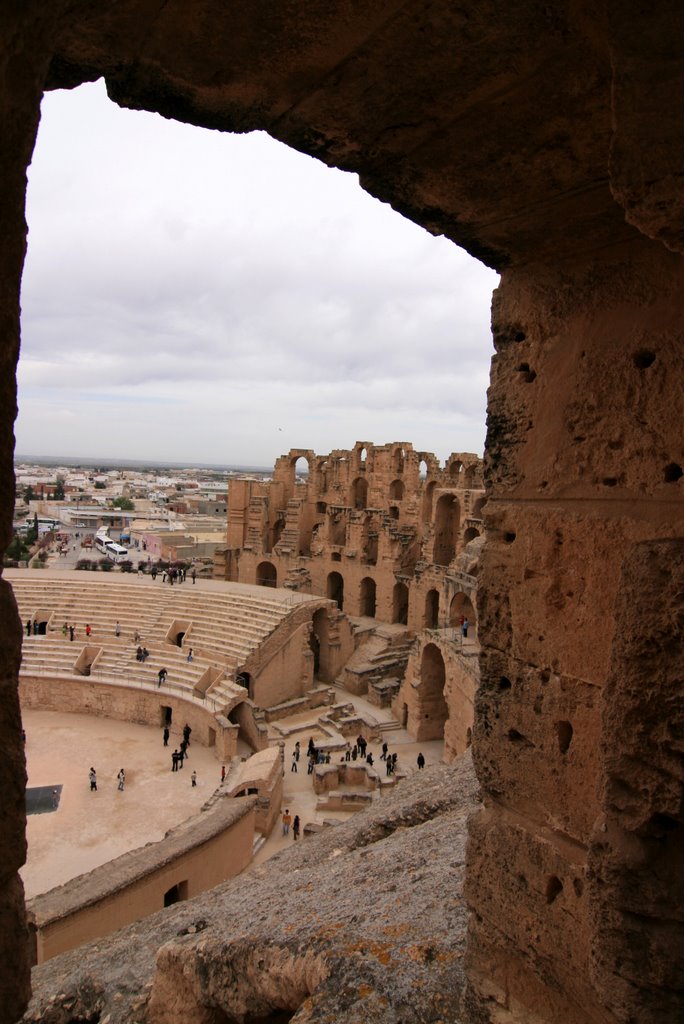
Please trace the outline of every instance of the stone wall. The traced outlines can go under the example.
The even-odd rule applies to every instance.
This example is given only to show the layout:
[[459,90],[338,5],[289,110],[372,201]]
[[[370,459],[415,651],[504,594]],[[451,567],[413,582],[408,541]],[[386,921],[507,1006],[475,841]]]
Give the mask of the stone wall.
[[272,481],[231,481],[228,499],[227,547],[215,561],[215,575],[243,582],[282,586],[331,598],[349,614],[370,616],[386,622],[403,622],[416,632],[425,626],[425,602],[428,591],[436,586],[441,595],[442,615],[449,615],[445,573],[459,565],[467,544],[483,534],[482,509],[484,496],[481,459],[470,453],[452,453],[442,469],[433,453],[416,452],[407,441],[380,446],[358,441],[354,447],[322,456],[296,448],[276,461]]
[[31,900],[27,905],[32,963],[41,963],[68,950],[78,948],[158,911],[169,903],[189,899],[240,873],[251,862],[257,798],[234,800],[227,796],[215,798],[199,813],[168,832],[164,839],[132,851]]

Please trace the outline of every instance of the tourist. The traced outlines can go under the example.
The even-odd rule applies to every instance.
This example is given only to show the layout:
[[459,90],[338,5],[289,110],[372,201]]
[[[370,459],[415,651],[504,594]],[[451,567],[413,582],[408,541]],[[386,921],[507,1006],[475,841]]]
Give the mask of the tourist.
[[356,761],[358,756],[358,751],[357,744],[355,744],[351,752],[351,757],[352,761]]
[[142,655],[141,660],[144,664],[145,660],[149,657],[149,652],[147,648],[143,646],[142,651]]
[[393,774],[396,770],[398,756],[397,752],[393,752],[391,759],[392,763],[392,772]]
[[195,770],[193,770],[191,777],[191,785],[193,788],[196,787],[197,783],[197,774]]
[[63,624],[62,629],[62,634],[64,638],[66,638],[68,630],[68,626],[66,622],[66,620]]
[[221,781],[222,785],[225,780],[226,774],[226,770],[225,765],[222,765],[221,770]]
[[138,630],[135,630],[134,633],[133,638],[133,642],[137,644],[139,644],[141,639],[141,636]]
[[89,624],[86,624],[85,629],[86,637],[90,637],[92,632],[91,628]]
[[373,766],[373,756],[371,752],[369,752],[366,757],[366,763],[370,765],[371,766]]
[[417,765],[419,770],[423,769],[425,765],[425,759],[422,753],[423,752],[419,752],[417,759]]
[[27,636],[31,636],[32,630],[32,623],[30,619],[26,621],[26,628]]
[[[183,759],[188,758],[187,747],[188,747],[188,743],[186,739],[183,739],[180,744],[180,751]],[[182,768],[182,761],[181,766]]]
[[314,771],[314,767],[317,761],[317,758],[315,750],[310,754],[309,753],[307,774],[312,774]]
[[38,627],[38,623],[36,619],[34,619],[33,622],[33,634],[37,636],[39,631]]
[[300,820],[298,815],[295,815],[293,822],[293,838],[295,842],[299,838],[300,830]]
[[158,687],[162,687],[161,686],[166,680],[168,674],[165,668],[160,668],[158,675]]
[[94,768],[95,767],[91,767],[89,771],[89,775],[90,789],[92,791],[97,791],[97,783],[96,772]]
[[297,762],[299,762],[300,756],[300,742],[296,741],[294,749],[295,750],[296,758]]
[[307,752],[307,756],[311,756],[312,752],[315,750],[315,746],[314,742],[313,737],[310,737],[308,743]]
[[115,626],[115,635],[117,638],[120,637],[121,631],[120,623],[117,619]]
[[382,747],[382,753],[380,759],[383,760],[387,760],[388,747],[388,743],[387,742],[383,742]]
[[293,750],[292,757],[291,768],[291,772],[298,773],[297,758],[297,752]]
[[162,583],[165,583],[166,581],[167,575],[167,571],[164,569],[162,573]]
[[157,570],[156,566],[153,566],[151,570],[151,575],[153,582],[156,581],[157,574]]
[[118,782],[118,787],[117,787],[119,791],[124,791],[125,777],[125,773],[123,768],[121,768],[117,776]]
[[181,743],[181,748],[178,753],[178,766],[181,770],[183,767],[184,760],[187,755],[183,747],[183,743]]
[[194,649],[190,648],[187,655],[187,662],[190,663],[193,661],[193,650]]
[[288,835],[292,818],[289,812],[289,809],[286,808],[282,816],[282,830],[284,836]]
[[393,771],[393,762],[391,757],[387,757],[386,762],[386,774],[388,777],[392,775]]
[[463,618],[462,631],[462,635],[464,639],[468,637],[468,629],[469,625],[467,617]]
[[191,574],[193,585],[195,584],[196,580],[196,571],[194,567],[193,566]]
[[136,654],[136,659],[139,663],[143,661],[143,651],[141,646],[140,645],[137,647]]
[[168,741],[170,736],[170,732],[168,726],[165,726],[163,732],[163,746],[168,746]]
[[73,643],[75,636],[75,628],[72,624],[68,627],[69,633],[69,638]]
[[350,761],[351,757],[351,746],[349,742],[347,742],[345,751],[344,758],[343,760],[347,762]]
[[183,728],[183,736],[186,743],[186,747],[190,745],[190,737],[192,730],[188,723],[186,723]]
[[178,765],[179,753],[177,749],[175,749],[172,754],[172,771],[174,772],[178,771]]

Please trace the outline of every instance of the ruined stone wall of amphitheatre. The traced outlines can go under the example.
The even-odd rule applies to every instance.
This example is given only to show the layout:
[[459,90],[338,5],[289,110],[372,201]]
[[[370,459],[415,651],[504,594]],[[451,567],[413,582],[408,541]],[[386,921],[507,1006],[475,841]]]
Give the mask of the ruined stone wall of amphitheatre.
[[442,469],[433,454],[414,451],[410,443],[400,442],[379,446],[359,441],[353,448],[319,456],[309,450],[295,449],[277,460],[271,482],[235,481],[230,484],[226,549],[217,558],[216,574],[244,582],[283,586],[332,598],[347,614],[403,623],[416,632],[427,626],[449,625],[450,606],[458,593],[467,597],[471,616],[475,615],[475,581],[460,570],[466,546],[484,533],[482,514],[484,499],[481,459],[471,453],[452,454]]
[[[0,59],[2,245],[0,259],[0,547],[10,542],[13,507],[13,448],[22,266],[26,249],[25,191],[43,92],[104,77],[114,102],[221,131],[262,131],[328,164],[358,174],[362,187],[429,231],[451,240],[502,273],[491,308],[495,353],[488,396],[486,543],[479,564],[477,603],[481,680],[476,696],[473,758],[484,805],[470,820],[465,893],[471,913],[465,950],[466,995],[452,977],[438,1003],[446,1018],[468,1021],[659,1024],[682,1017],[681,977],[674,953],[682,947],[682,816],[681,701],[684,469],[683,371],[684,211],[682,192],[684,70],[681,3],[506,3],[496,0],[334,4],[155,4],[29,0],[5,7]],[[17,1020],[29,995],[22,892],[17,872],[24,858],[24,767],[17,688],[22,634],[9,587],[0,585],[0,714],[4,747],[0,770],[4,817],[0,851],[0,999],[9,1020]],[[173,1022],[233,1016],[224,930],[211,947],[206,936],[177,938],[179,917],[170,914],[173,943],[144,975]],[[112,978],[112,957],[89,950],[92,984],[84,989],[82,956],[67,978],[63,968],[43,993],[46,1016],[88,1019],[151,1020],[148,1003]],[[332,928],[318,946],[325,965],[295,1001],[276,1003],[261,986],[260,1016],[288,1006],[301,1020],[319,1012],[340,1021],[357,1019],[362,963],[327,956]],[[421,933],[422,907],[409,902],[429,868],[424,864],[407,885],[408,924],[432,954],[435,938],[460,927],[451,910],[463,899],[455,873],[443,880],[438,927]],[[391,970],[374,972],[369,999],[379,1021],[420,1017],[402,999],[394,957]],[[430,958],[430,975],[410,988],[425,1020],[435,1017],[433,976],[462,953]],[[293,937],[270,927],[261,948],[278,957]],[[419,829],[397,829],[396,871]],[[330,862],[335,901],[346,893]],[[248,528],[266,525],[257,502]],[[159,946],[150,933],[135,955]],[[268,876],[274,902],[283,882]],[[241,938],[257,916],[231,945],[239,964]],[[319,912],[321,883],[312,889]]]

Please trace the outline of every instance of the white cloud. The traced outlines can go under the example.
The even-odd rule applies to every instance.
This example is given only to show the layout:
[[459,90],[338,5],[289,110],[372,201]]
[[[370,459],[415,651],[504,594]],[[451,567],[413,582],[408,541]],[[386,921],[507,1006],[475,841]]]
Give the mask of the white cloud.
[[327,168],[262,135],[230,136],[170,123],[155,115],[118,110],[99,83],[68,93],[48,94],[29,182],[29,251],[23,285],[23,329],[17,450],[23,453],[104,456],[268,465],[292,445],[323,451],[352,445],[356,439],[407,440],[444,458],[452,450],[482,451],[486,384],[490,357],[489,303],[496,276],[444,239],[435,239],[359,189],[356,177]]

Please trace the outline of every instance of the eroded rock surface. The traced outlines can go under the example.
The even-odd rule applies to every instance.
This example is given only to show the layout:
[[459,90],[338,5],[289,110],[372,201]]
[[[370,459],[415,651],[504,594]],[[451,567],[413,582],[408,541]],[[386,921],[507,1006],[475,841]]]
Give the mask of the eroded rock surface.
[[96,1019],[107,1024],[209,1024],[242,1021],[288,1010],[298,1024],[364,1021],[368,1024],[461,1022],[466,911],[462,896],[467,816],[477,803],[477,786],[469,755],[453,766],[436,765],[405,781],[395,792],[345,823],[300,842],[254,871],[193,901],[172,907],[105,940],[52,960],[33,972],[34,997],[24,1018],[25,1024],[55,1024]]

